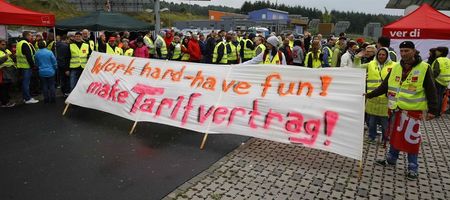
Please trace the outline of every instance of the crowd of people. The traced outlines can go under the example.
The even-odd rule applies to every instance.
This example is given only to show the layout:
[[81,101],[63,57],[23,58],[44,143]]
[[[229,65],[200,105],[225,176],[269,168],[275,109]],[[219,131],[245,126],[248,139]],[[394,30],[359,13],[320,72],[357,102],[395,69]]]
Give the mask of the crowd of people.
[[[133,38],[129,32],[100,34],[98,41],[94,41],[87,29],[72,34],[60,35],[55,38],[49,33],[44,38],[41,34],[34,35],[27,31],[23,32],[22,37],[16,46],[15,54],[7,48],[7,40],[0,39],[0,97],[2,107],[11,107],[15,105],[10,100],[9,91],[13,83],[19,80],[15,68],[20,69],[20,80],[23,100],[26,105],[39,102],[31,94],[40,88],[46,104],[55,102],[55,89],[58,85],[65,96],[75,87],[90,55],[94,51],[103,52],[107,54],[213,64],[268,64],[291,65],[312,68],[341,67],[366,68],[366,123],[368,127],[367,143],[376,144],[377,130],[381,129],[383,141],[389,140],[388,123],[394,123],[393,113],[406,111],[407,115],[414,118],[432,118],[440,116],[447,109],[443,103],[445,94],[450,86],[450,61],[448,57],[448,47],[437,47],[430,50],[430,55],[426,63],[419,55],[413,42],[407,41],[400,44],[400,58],[390,46],[390,38],[380,37],[376,42],[370,43],[361,38],[354,40],[347,38],[344,32],[337,37],[333,35],[323,39],[321,34],[313,35],[307,32],[302,35],[279,35],[272,33],[268,36],[252,33],[213,31],[208,35],[190,32],[184,34],[170,30],[161,32],[155,35],[151,32],[137,33]],[[418,152],[408,152],[409,171],[408,178],[417,178],[418,166],[417,160]],[[384,166],[395,164],[399,152],[404,150],[391,146],[386,158],[376,162]]]

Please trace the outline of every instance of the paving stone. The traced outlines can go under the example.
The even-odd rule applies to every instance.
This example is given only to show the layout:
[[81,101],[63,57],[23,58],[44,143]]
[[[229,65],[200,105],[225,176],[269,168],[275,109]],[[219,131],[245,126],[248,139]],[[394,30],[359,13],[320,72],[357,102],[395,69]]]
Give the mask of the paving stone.
[[[212,196],[205,196],[205,194],[223,193],[223,199],[228,199],[227,195],[235,199],[409,199],[450,199],[450,149],[447,145],[450,141],[450,116],[446,115],[438,119],[427,121],[422,125],[423,141],[419,161],[419,179],[415,181],[408,181],[405,175],[407,171],[407,157],[405,153],[401,153],[395,167],[382,167],[374,165],[374,160],[384,156],[385,151],[381,145],[364,145],[363,177],[359,181],[357,176],[358,162],[335,154],[293,145],[284,144],[253,138],[240,147],[217,162],[213,166],[187,182],[165,198],[174,197],[180,199],[205,198],[211,200]],[[177,195],[177,191],[183,195]]]

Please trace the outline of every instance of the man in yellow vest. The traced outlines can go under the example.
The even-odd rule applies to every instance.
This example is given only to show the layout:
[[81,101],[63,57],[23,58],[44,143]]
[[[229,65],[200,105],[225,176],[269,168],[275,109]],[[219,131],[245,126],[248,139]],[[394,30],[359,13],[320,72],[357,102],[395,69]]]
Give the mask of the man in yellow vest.
[[382,95],[387,95],[390,115],[388,126],[388,130],[390,142],[390,148],[385,159],[377,160],[376,164],[384,166],[394,166],[398,158],[400,150],[408,153],[408,169],[407,178],[410,180],[416,180],[418,176],[418,156],[421,140],[421,136],[419,130],[421,120],[426,119],[432,119],[438,111],[436,89],[433,79],[432,71],[427,63],[422,61],[420,57],[416,52],[414,43],[410,41],[404,41],[399,45],[401,58],[400,63],[395,64],[380,86],[365,96],[370,99]]
[[74,41],[69,45],[70,53],[69,59],[70,61],[69,68],[70,66],[70,85],[71,91],[73,90],[76,85],[79,78],[84,68],[91,53],[90,45],[82,40],[82,35],[79,31],[75,35]]
[[[235,33],[229,35],[231,38],[231,40],[227,42],[228,47],[229,45],[230,52],[228,52],[228,64],[236,64],[240,63],[240,58],[239,54],[240,50],[241,46],[240,48],[239,42],[237,39],[237,34]],[[228,35],[227,36],[228,38]]]
[[250,60],[255,57],[255,55],[254,51],[255,47],[253,41],[254,37],[255,39],[255,34],[253,33],[249,33],[246,39],[242,39],[241,43],[240,41],[241,49],[241,53],[240,53],[242,60],[242,62],[246,62],[246,61]]
[[255,38],[255,44],[256,46],[254,56],[258,55],[263,52],[264,52],[266,48],[264,44],[264,38],[261,36],[259,36]]
[[[436,60],[432,63],[433,73],[435,78],[438,98],[438,106],[440,110],[442,110],[444,94],[446,90],[446,88],[450,83],[450,60],[448,57],[447,59],[448,51],[448,47],[441,46],[436,48]],[[438,112],[437,116],[440,116],[440,112]]]
[[30,82],[32,74],[32,70],[38,68],[35,64],[34,59],[35,49],[31,43],[32,35],[29,31],[25,31],[22,33],[23,39],[17,44],[16,48],[17,68],[21,69],[23,77],[22,84],[22,92],[24,103],[29,104],[38,103],[39,101],[31,97],[30,90]]
[[227,49],[226,41],[222,41],[224,40],[219,36],[217,36],[216,41],[216,45],[214,49],[213,54],[212,63],[215,64],[227,64],[228,62],[228,52],[232,50],[228,47]]
[[147,47],[149,51],[150,57],[152,57],[156,54],[155,47],[155,46],[152,39],[152,34],[151,32],[147,32],[147,34],[143,37],[144,43]]
[[47,49],[51,51],[55,54],[56,48],[56,44],[55,39],[53,33],[49,33],[47,37]]
[[0,39],[0,106],[3,107],[11,107],[15,106],[15,103],[11,102],[10,101],[10,97],[9,93],[11,88],[11,86],[15,78],[16,77],[9,77],[15,68],[15,64],[12,58],[13,57],[12,52],[7,49],[7,44],[6,40],[2,39]]
[[84,42],[88,43],[91,51],[94,51],[95,44],[93,40],[90,39],[90,33],[87,29],[83,29],[81,33],[82,33],[82,38]]
[[165,36],[165,32],[163,31],[161,31],[157,36],[155,43],[156,53],[154,57],[157,58],[162,59],[166,59],[168,53],[166,44],[163,38]]
[[175,35],[173,39],[173,40],[169,46],[168,51],[168,58],[170,58],[172,60],[180,60],[181,58],[181,53],[182,55],[181,48],[180,37],[177,35]]
[[332,59],[333,55],[333,51],[336,41],[337,38],[333,37],[335,36],[330,36],[327,40],[327,44],[323,46],[322,51],[323,54],[322,59],[322,67],[331,67]]
[[284,54],[280,51],[279,52],[278,47],[280,43],[279,39],[275,36],[272,36],[267,39],[266,46],[266,50],[258,55],[252,59],[241,64],[270,64],[283,65],[287,65],[286,59]]

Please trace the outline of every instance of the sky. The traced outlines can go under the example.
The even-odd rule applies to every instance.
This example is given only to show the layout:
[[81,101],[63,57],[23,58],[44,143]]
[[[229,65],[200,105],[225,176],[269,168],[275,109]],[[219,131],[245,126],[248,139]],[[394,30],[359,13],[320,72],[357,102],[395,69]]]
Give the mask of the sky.
[[[329,10],[350,11],[377,14],[404,15],[404,9],[386,9],[385,6],[389,0],[278,0],[279,4],[292,5],[301,5],[307,7],[316,8],[324,11],[324,5]],[[245,1],[245,0],[219,0],[201,1],[197,1],[191,0],[190,3],[194,3],[205,6],[206,5],[219,5],[240,8]],[[189,3],[189,0],[161,0],[168,2],[180,2]],[[450,12],[446,11],[445,14],[449,15]],[[258,0],[256,0],[246,0],[254,2]],[[269,0],[275,3],[277,0]]]

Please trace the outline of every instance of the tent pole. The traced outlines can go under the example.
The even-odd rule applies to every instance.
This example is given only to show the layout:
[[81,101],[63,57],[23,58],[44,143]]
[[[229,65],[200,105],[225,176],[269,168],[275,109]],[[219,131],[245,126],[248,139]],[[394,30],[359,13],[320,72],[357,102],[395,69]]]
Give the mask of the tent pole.
[[94,48],[95,50],[95,46],[99,43],[97,41],[97,37],[98,31],[95,31],[94,36],[94,42],[95,40]]
[[56,38],[57,40],[56,35],[56,29],[54,25],[53,30],[54,39],[55,53],[54,51],[56,59],[58,56],[57,57],[56,44]]

